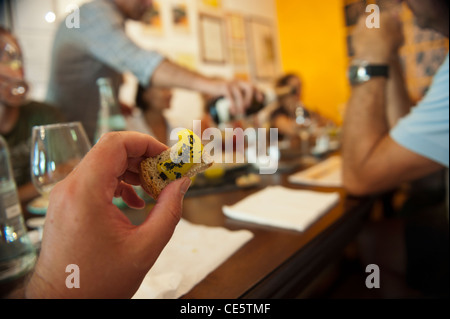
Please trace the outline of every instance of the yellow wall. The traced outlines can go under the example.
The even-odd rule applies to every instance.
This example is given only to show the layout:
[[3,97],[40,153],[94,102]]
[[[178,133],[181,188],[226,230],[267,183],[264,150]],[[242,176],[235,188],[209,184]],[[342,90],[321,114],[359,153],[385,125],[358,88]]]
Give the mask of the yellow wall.
[[310,0],[276,0],[279,26],[282,64],[284,72],[297,72],[303,79],[304,84],[303,91],[303,102],[324,115],[336,121],[340,124],[342,107],[346,102],[350,94],[350,88],[347,81],[346,74],[348,61],[346,47],[346,34],[344,18],[343,0],[328,0],[324,1]]

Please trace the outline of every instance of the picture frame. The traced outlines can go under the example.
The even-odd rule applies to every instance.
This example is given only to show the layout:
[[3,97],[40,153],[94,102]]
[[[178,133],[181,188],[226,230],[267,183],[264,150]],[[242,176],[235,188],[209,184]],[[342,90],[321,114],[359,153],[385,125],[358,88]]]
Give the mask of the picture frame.
[[247,24],[250,47],[251,66],[255,79],[263,81],[271,81],[277,76],[277,66],[278,56],[276,50],[274,28],[270,22],[259,18],[250,18],[247,20]]
[[164,29],[161,10],[161,4],[160,0],[154,0],[153,2],[152,9],[146,12],[142,20],[144,33],[149,35],[153,35],[162,36]]
[[188,5],[186,0],[173,0],[171,4],[171,17],[172,27],[174,32],[183,34],[187,34],[191,32],[191,23],[189,18]]
[[199,28],[201,48],[201,54],[203,63],[216,64],[226,64],[227,60],[226,46],[225,35],[225,28],[223,19],[221,17],[208,14],[204,13],[199,13]]
[[228,13],[227,15],[227,19],[229,31],[230,39],[235,42],[245,42],[246,38],[246,35],[245,20],[243,16],[239,14],[235,13]]

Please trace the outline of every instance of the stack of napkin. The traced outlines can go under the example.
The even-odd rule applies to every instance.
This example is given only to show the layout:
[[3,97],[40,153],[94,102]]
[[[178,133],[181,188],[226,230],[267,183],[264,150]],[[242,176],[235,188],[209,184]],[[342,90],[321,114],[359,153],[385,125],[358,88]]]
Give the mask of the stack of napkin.
[[231,206],[224,206],[223,211],[225,215],[231,218],[254,223],[289,229],[299,231],[303,231],[338,202],[340,198],[339,193],[323,193],[311,191],[289,189],[281,186],[270,186],[254,194]]
[[133,298],[138,299],[175,299],[180,297],[187,293],[197,284],[238,250],[242,246],[253,237],[252,233],[246,230],[236,231],[230,231],[224,228],[195,225],[187,221],[182,219],[176,229],[173,236],[154,265],[146,276],[140,287]]
[[333,156],[307,169],[294,174],[288,177],[288,181],[292,183],[306,185],[318,186],[325,187],[342,187],[342,160],[340,156]]

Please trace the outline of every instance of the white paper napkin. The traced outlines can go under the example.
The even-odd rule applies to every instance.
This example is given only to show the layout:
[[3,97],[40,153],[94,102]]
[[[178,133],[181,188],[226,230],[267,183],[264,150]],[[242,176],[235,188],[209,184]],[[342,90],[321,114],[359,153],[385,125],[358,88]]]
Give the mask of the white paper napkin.
[[324,193],[301,190],[294,190],[279,186],[270,186],[248,197],[232,206],[224,206],[223,211],[225,215],[231,218],[266,225],[299,231],[303,231],[308,228],[311,224],[338,202],[340,197],[338,193]]
[[342,187],[342,160],[340,156],[332,156],[324,161],[317,164],[307,169],[294,174],[288,177],[288,181],[295,184],[310,185],[314,186],[331,187]]
[[175,299],[180,297],[187,293],[197,284],[232,255],[242,246],[252,238],[253,234],[247,230],[235,231],[230,231],[224,228],[195,225],[183,219],[182,219],[176,229],[173,236],[150,271],[146,276],[139,289],[133,297],[135,299]]

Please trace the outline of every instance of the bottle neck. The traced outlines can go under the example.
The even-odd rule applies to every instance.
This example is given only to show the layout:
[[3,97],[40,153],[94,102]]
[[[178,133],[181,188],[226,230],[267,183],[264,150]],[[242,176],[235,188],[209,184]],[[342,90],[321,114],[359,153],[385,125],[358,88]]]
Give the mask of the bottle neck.
[[8,182],[14,179],[12,171],[12,168],[10,160],[10,155],[8,145],[5,139],[0,134],[0,183]]
[[216,99],[211,101],[208,105],[209,112],[214,122],[218,124],[225,123],[239,119],[240,120],[244,119],[244,118],[255,114],[264,109],[267,104],[268,99],[266,95],[263,95],[262,101],[257,100],[255,95],[250,105],[246,108],[244,116],[234,116],[230,113],[231,103],[228,99],[224,97],[220,97]]
[[126,129],[126,122],[121,112],[113,87],[111,79],[107,78],[100,78],[96,81],[99,89],[100,101],[100,109],[99,109],[96,139],[100,138],[104,134],[108,132],[115,131],[122,131]]

